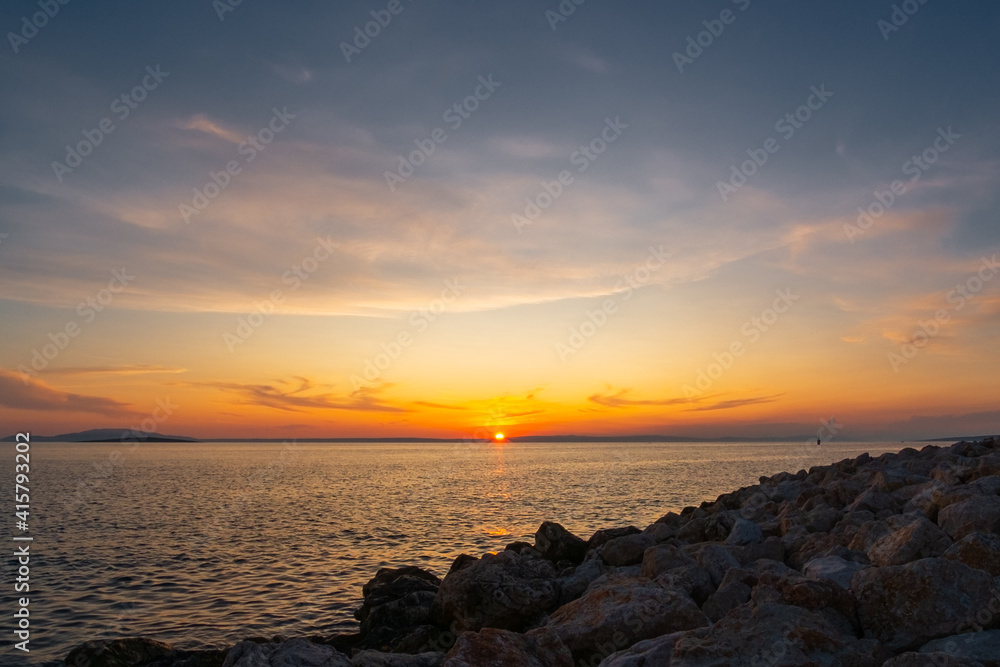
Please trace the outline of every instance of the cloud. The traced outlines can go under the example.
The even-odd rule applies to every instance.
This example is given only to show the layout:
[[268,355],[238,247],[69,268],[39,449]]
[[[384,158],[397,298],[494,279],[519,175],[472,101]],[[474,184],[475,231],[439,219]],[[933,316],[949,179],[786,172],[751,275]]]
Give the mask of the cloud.
[[593,394],[586,399],[593,403],[607,407],[615,408],[619,408],[639,406],[665,406],[682,404],[686,404],[691,401],[687,398],[682,397],[666,399],[643,399],[639,400],[626,398],[626,395],[630,393],[631,389],[625,388],[613,394]]
[[294,377],[295,383],[281,379],[274,384],[247,384],[220,382],[207,382],[189,383],[190,386],[212,387],[242,398],[244,404],[252,405],[293,412],[299,412],[311,409],[328,409],[352,411],[389,412],[397,413],[408,412],[406,408],[391,405],[379,399],[378,394],[392,386],[388,384],[383,384],[376,387],[363,387],[345,396],[340,396],[329,393],[309,393],[317,386],[310,380],[303,377]]
[[467,408],[462,406],[450,405],[426,401],[416,401],[412,403],[415,405],[436,409],[459,410],[467,410]]
[[175,374],[187,372],[186,368],[168,367],[159,365],[141,364],[133,365],[102,366],[82,367],[71,367],[53,368],[45,370],[47,375],[67,375],[71,376],[90,375],[130,375],[153,374]]
[[30,379],[25,383],[19,373],[0,369],[0,405],[16,409],[90,413],[114,416],[132,414],[129,404],[102,397],[88,396],[66,392],[53,388],[42,381]]
[[213,121],[203,114],[197,114],[186,121],[178,124],[178,127],[189,130],[195,130],[215,136],[231,143],[238,144],[242,143],[246,137]]
[[749,405],[759,404],[772,402],[784,394],[776,394],[776,395],[756,397],[740,399],[732,399],[718,402],[707,405],[691,408],[687,411],[708,411],[733,409]]

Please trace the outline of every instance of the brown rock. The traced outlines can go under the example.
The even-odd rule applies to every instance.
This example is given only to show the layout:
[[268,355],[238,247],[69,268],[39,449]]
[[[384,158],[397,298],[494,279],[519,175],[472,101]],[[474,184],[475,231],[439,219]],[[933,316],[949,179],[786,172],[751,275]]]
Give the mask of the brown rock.
[[545,557],[555,563],[565,560],[575,564],[582,562],[587,548],[587,543],[582,539],[571,533],[558,523],[545,521],[541,524],[535,535],[535,549]]
[[973,531],[954,544],[943,554],[942,558],[958,561],[970,567],[985,571],[993,576],[1000,576],[1000,536]]
[[641,572],[642,576],[652,579],[660,575],[680,567],[697,565],[696,561],[677,545],[667,543],[645,550],[641,563]]
[[938,524],[953,540],[958,540],[975,531],[992,533],[996,534],[1000,533],[1000,496],[978,496],[962,502],[955,503],[941,509],[938,515]]
[[866,552],[871,564],[878,566],[899,565],[923,558],[941,556],[953,542],[944,532],[926,518],[920,516],[911,523],[876,541]]
[[868,569],[857,572],[852,579],[852,591],[856,597],[858,614],[866,637],[876,638],[894,652],[911,650],[933,639],[954,634],[971,623],[977,610],[985,608],[992,598],[994,583],[990,575],[957,562],[940,558],[927,558],[903,565]]
[[554,633],[543,628],[532,631],[526,634],[519,634],[506,630],[491,628],[485,628],[478,632],[466,632],[460,635],[455,644],[447,654],[442,667],[573,667],[573,660],[568,649]]
[[644,551],[655,544],[653,536],[648,534],[638,532],[634,534],[630,534],[609,540],[600,550],[601,559],[610,566],[626,566],[642,563]]

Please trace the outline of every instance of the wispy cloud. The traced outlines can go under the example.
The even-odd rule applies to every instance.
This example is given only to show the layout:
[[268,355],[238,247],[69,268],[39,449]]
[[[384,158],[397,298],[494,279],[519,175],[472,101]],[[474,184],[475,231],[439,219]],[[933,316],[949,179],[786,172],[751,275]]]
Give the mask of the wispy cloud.
[[208,382],[188,383],[192,386],[212,387],[237,396],[246,404],[294,412],[299,412],[311,409],[328,409],[354,411],[391,412],[396,413],[408,412],[408,409],[389,404],[379,398],[379,394],[392,386],[388,384],[371,387],[363,387],[347,395],[336,395],[332,393],[311,393],[318,386],[306,377],[294,377],[295,382],[280,380],[273,384],[246,384],[222,382]]
[[239,144],[245,140],[244,136],[213,121],[203,114],[198,114],[185,121],[178,124],[180,128],[190,130],[195,130],[218,137],[234,144]]
[[627,398],[627,395],[631,393],[632,389],[626,388],[612,394],[593,394],[586,399],[593,403],[607,407],[614,408],[620,408],[640,406],[668,406],[673,405],[686,404],[690,402],[689,398],[682,397],[663,399],[635,399]]
[[0,369],[0,405],[17,409],[91,413],[112,416],[121,416],[133,413],[127,403],[103,397],[89,396],[62,391],[52,387],[41,381],[29,380],[26,384],[18,373]]
[[687,411],[703,411],[724,410],[733,409],[750,405],[774,402],[778,398],[784,394],[776,394],[776,395],[727,400],[692,408]]
[[135,365],[99,366],[83,367],[70,367],[54,368],[46,370],[46,374],[51,375],[78,376],[87,375],[133,375],[156,374],[177,374],[187,372],[185,368],[137,364]]

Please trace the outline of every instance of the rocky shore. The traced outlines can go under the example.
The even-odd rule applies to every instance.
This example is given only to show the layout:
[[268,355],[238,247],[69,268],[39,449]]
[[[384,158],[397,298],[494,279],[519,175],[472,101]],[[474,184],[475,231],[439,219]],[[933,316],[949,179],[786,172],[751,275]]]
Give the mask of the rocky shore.
[[589,666],[616,667],[766,665],[1000,667],[1000,441],[991,439],[845,460],[805,471],[781,473],[698,506],[667,514],[643,530],[632,526],[601,529],[586,541],[551,521],[541,525],[532,544],[517,541],[498,554],[459,555],[443,579],[418,567],[382,568],[363,588],[358,634],[321,637],[248,639],[227,650],[183,651],[143,638],[82,643],[65,658],[72,667],[142,666],[147,667],[394,667]]

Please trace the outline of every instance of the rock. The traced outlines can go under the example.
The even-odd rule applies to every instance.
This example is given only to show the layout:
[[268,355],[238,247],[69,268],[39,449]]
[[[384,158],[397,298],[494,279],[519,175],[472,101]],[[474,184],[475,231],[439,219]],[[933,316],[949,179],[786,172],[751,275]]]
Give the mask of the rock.
[[526,634],[519,634],[506,630],[491,628],[485,628],[478,632],[466,632],[460,635],[455,645],[446,656],[442,667],[573,667],[572,657],[568,649],[555,634],[544,628],[534,630]]
[[751,521],[743,518],[736,519],[725,543],[739,546],[755,544],[762,542],[764,538],[761,530],[759,526]]
[[702,606],[702,611],[711,622],[717,622],[733,609],[749,601],[752,593],[751,586],[739,581],[733,581],[726,585],[720,586],[718,590],[707,598]]
[[386,653],[370,650],[362,650],[353,656],[350,663],[352,667],[441,667],[446,655],[442,652],[427,652],[418,654]]
[[705,544],[698,547],[693,554],[698,564],[709,573],[715,586],[719,585],[728,570],[732,568],[738,568],[740,564],[739,560],[733,556],[727,548],[716,544]]
[[932,641],[919,648],[919,654],[942,654],[968,660],[979,660],[985,665],[1000,665],[1000,629],[983,631],[950,636]]
[[660,522],[656,522],[647,527],[643,532],[652,536],[655,544],[659,544],[667,541],[677,536],[678,530],[677,526]]
[[791,667],[797,665],[851,665],[857,667],[877,667],[885,660],[875,641],[860,640],[830,624],[821,614],[793,606],[766,603],[755,607],[749,605],[738,607],[706,631],[696,631],[685,633],[676,641],[668,662],[658,662],[653,664],[674,667],[692,667],[734,665],[773,665],[779,667]]
[[678,639],[687,633],[677,632],[651,639],[641,641],[626,649],[612,654],[600,662],[599,667],[653,667],[669,664],[674,646]]
[[833,581],[846,590],[850,588],[852,575],[858,571],[869,567],[864,564],[848,560],[838,556],[828,556],[814,559],[806,563],[802,569],[802,573],[806,576],[813,579],[827,579]]
[[516,541],[506,545],[504,550],[509,550],[519,554],[524,550],[533,548],[533,545],[527,542],[521,541]]
[[78,665],[89,667],[171,667],[175,665],[179,667],[221,667],[229,650],[211,650],[189,651],[176,650],[170,645],[147,638],[121,638],[123,639],[87,641],[74,648],[65,658],[65,664],[74,667]]
[[355,645],[359,649],[382,649],[395,650],[400,640],[419,626],[432,624],[432,608],[441,580],[430,572],[414,566],[398,568],[383,568],[362,588],[363,604],[354,614],[361,623],[359,637]]
[[340,653],[330,646],[311,642],[304,639],[297,638],[280,643],[259,643],[248,641],[239,642],[227,655],[222,667],[351,667],[351,660],[345,655]]
[[468,630],[477,631],[484,627],[490,627],[519,631],[556,606],[559,600],[555,569],[548,560],[526,557],[506,550],[496,554],[486,554],[479,560],[456,572],[449,573],[442,582],[433,604],[434,616],[444,625],[454,623],[453,631],[460,632]]
[[541,525],[535,534],[535,543],[534,548],[546,558],[555,563],[562,561],[569,561],[575,564],[582,562],[587,549],[587,542],[567,531],[561,524],[545,521]]
[[763,542],[746,546],[743,551],[741,558],[741,562],[748,565],[753,563],[758,560],[765,559],[783,561],[785,557],[785,549],[780,537],[771,536],[766,538]]
[[[643,532],[634,526],[629,526],[620,528],[604,529],[596,531],[587,542],[587,549],[590,550],[601,546],[613,539]],[[653,524],[656,525],[665,525],[663,524]]]
[[639,532],[611,539],[601,547],[600,553],[602,561],[611,566],[626,566],[642,563],[644,551],[655,544],[653,536]]
[[959,540],[968,534],[976,531],[989,533],[1000,534],[1000,496],[978,496],[965,501],[952,504],[940,510],[938,514],[938,526],[954,540]]
[[973,620],[977,610],[985,608],[991,601],[994,583],[990,575],[957,562],[940,558],[927,558],[903,565],[861,570],[854,575],[851,588],[856,598],[858,614],[865,636],[877,639],[895,653],[913,649],[931,640],[953,634],[965,627]]
[[940,556],[951,546],[952,541],[944,532],[926,518],[920,516],[907,526],[899,529],[877,540],[867,551],[867,555],[872,564],[878,566],[899,565],[923,558]]
[[869,488],[852,502],[846,509],[850,511],[868,510],[877,515],[880,512],[886,510],[894,511],[896,507],[896,501],[891,495],[873,488]]
[[656,584],[667,590],[673,590],[682,592],[692,598],[700,607],[716,589],[707,571],[696,565],[692,565],[674,569],[655,578]]
[[882,667],[986,667],[983,663],[954,657],[941,653],[923,654],[915,652],[906,652],[883,663]]
[[875,543],[882,539],[891,535],[894,531],[885,521],[877,520],[872,520],[862,524],[853,538],[848,545],[849,549],[866,553]]
[[560,593],[559,606],[580,597],[593,582],[607,572],[608,568],[600,558],[586,560],[574,569],[572,573],[560,577],[557,582]]
[[709,622],[691,598],[677,591],[666,590],[645,579],[627,579],[619,577],[594,584],[581,598],[561,607],[552,613],[546,626],[555,632],[572,652],[574,662],[594,663],[641,640],[653,638],[672,632],[705,626]]
[[668,543],[647,549],[643,554],[641,565],[641,572],[642,576],[652,579],[662,574],[680,567],[697,565],[696,561],[678,546]]
[[1000,576],[1000,536],[992,534],[977,532],[972,532],[954,544],[943,554],[942,558],[958,561],[970,567],[985,571],[993,576]]

